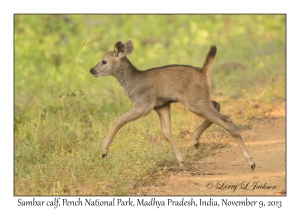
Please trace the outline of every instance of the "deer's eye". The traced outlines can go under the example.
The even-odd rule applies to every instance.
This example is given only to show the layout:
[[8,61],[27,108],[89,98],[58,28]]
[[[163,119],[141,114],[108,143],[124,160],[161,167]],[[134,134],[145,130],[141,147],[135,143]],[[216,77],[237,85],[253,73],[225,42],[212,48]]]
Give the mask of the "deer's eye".
[[102,65],[105,65],[107,62],[108,61],[104,60],[102,61]]

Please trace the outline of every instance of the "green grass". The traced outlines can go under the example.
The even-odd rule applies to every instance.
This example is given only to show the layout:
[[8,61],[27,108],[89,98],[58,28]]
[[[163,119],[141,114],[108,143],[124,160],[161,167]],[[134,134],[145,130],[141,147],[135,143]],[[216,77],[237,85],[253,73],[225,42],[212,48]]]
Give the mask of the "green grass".
[[[14,78],[15,102],[14,125],[14,165],[15,195],[120,195],[131,194],[135,186],[143,182],[148,175],[167,167],[178,168],[176,159],[169,145],[162,137],[158,118],[154,113],[127,125],[120,130],[109,149],[109,155],[106,160],[101,158],[101,144],[119,116],[133,106],[122,88],[113,77],[92,78],[88,70],[97,63],[105,52],[112,50],[115,42],[121,38],[124,42],[129,38],[133,39],[135,50],[128,58],[141,70],[173,63],[201,66],[210,45],[215,44],[218,48],[218,53],[211,70],[214,83],[212,98],[221,103],[222,113],[231,117],[241,130],[248,127],[253,116],[263,114],[263,107],[271,107],[276,103],[285,101],[285,48],[285,15],[280,15],[15,15],[14,52]],[[172,126],[174,139],[188,163],[211,154],[219,148],[226,146],[232,139],[224,130],[214,125],[202,135],[200,150],[195,150],[188,136],[203,120],[190,113],[180,104],[173,104],[172,109]],[[260,104],[257,111],[252,104]]]

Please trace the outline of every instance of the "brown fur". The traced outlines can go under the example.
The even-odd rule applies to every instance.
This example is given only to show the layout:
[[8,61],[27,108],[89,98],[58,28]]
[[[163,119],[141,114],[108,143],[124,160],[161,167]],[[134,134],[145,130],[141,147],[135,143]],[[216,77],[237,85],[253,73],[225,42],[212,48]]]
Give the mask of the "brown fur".
[[131,38],[125,43],[118,41],[115,45],[114,50],[105,54],[100,62],[90,70],[91,74],[96,77],[113,75],[124,88],[135,107],[124,114],[117,120],[116,124],[103,143],[102,148],[103,158],[107,155],[108,148],[119,129],[129,122],[137,119],[149,113],[154,109],[157,113],[160,119],[163,133],[173,149],[181,168],[184,168],[182,156],[174,142],[172,136],[170,118],[170,103],[177,102],[183,103],[187,109],[196,114],[207,119],[193,132],[192,139],[196,148],[198,148],[200,135],[213,123],[220,125],[229,132],[236,140],[244,156],[254,171],[255,164],[240,135],[236,127],[230,118],[219,113],[220,109],[220,105],[216,102],[210,100],[210,83],[209,69],[217,52],[217,48],[212,46],[206,57],[202,68],[185,65],[170,65],[154,68],[144,71],[140,71],[130,62],[126,56],[132,53],[134,48]]

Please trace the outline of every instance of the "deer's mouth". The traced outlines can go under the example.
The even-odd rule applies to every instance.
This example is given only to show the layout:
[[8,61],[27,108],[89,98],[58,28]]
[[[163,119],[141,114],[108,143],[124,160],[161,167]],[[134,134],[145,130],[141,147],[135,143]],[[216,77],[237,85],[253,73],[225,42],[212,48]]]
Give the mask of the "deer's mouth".
[[100,76],[96,73],[91,73],[93,77],[98,77]]

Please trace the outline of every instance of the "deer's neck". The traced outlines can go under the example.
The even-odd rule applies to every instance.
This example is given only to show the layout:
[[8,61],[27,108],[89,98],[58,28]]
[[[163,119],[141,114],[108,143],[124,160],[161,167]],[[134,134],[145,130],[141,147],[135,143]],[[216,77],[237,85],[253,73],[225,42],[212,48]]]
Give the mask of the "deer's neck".
[[132,80],[139,71],[128,59],[127,57],[123,57],[122,60],[123,58],[122,66],[115,72],[113,76],[118,80],[121,86],[122,86],[127,90]]

